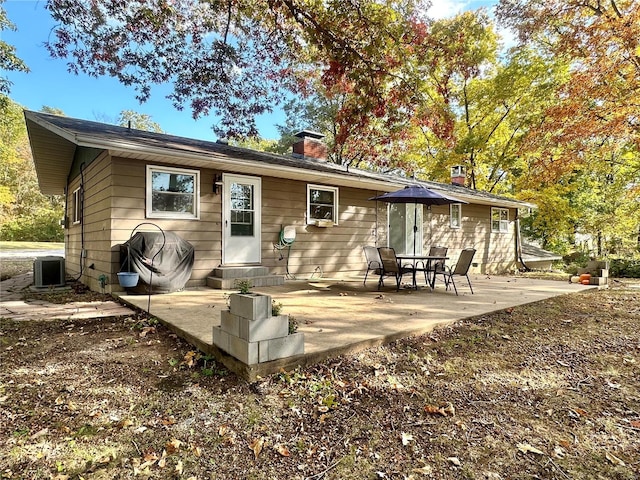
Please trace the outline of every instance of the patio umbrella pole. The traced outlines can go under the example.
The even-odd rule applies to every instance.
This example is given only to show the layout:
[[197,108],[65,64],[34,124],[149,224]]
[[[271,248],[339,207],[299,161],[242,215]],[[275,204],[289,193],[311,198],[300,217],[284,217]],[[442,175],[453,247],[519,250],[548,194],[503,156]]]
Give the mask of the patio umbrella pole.
[[413,254],[415,257],[416,253],[416,240],[418,228],[417,223],[417,203],[418,202],[414,203],[414,222],[413,233],[414,231],[413,240]]

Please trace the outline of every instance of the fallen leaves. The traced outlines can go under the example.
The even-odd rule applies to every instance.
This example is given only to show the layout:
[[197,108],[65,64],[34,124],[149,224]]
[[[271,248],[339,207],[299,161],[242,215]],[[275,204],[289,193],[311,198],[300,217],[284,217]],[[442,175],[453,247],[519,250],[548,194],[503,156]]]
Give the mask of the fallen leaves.
[[414,441],[414,438],[412,434],[403,432],[401,433],[401,437],[402,445],[404,446],[408,446],[410,442]]
[[183,443],[179,440],[175,438],[167,442],[165,446],[168,453],[171,454],[175,453],[179,451],[182,444]]
[[274,446],[275,450],[282,456],[284,457],[288,457],[290,456],[290,452],[286,445],[280,444],[278,444]]
[[611,463],[618,466],[626,466],[625,462],[610,452],[606,452],[605,454],[605,458]]
[[429,414],[439,414],[446,417],[449,416],[454,417],[456,412],[455,408],[451,402],[449,402],[446,404],[441,406],[427,405],[424,407],[424,411]]
[[516,445],[519,451],[525,454],[530,453],[532,453],[538,455],[544,455],[546,454],[542,451],[533,446],[528,443],[519,443]]
[[256,461],[262,451],[265,444],[265,437],[261,437],[256,439],[255,439],[250,442],[249,447],[253,452],[255,456]]

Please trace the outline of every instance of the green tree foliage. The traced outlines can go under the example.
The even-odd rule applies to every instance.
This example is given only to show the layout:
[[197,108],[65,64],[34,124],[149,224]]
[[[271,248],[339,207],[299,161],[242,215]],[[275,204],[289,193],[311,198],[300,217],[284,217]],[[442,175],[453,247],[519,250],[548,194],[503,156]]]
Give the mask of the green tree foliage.
[[0,122],[0,197],[0,239],[5,240],[40,241],[60,241],[64,239],[63,230],[59,223],[63,217],[64,201],[63,196],[44,196],[39,191],[35,170],[29,147],[22,107],[8,98],[6,105],[1,109]]
[[130,110],[122,110],[120,113],[117,123],[119,126],[128,127],[135,129],[159,133],[164,133],[161,127],[157,122],[153,121],[150,115],[137,112]]
[[605,2],[569,0],[501,0],[497,10],[498,18],[518,32],[522,45],[533,47],[568,65],[564,81],[559,84],[552,102],[548,102],[541,111],[538,123],[531,126],[521,146],[522,155],[527,157],[532,177],[536,179],[538,185],[565,184],[569,190],[566,194],[577,213],[574,226],[576,232],[588,234],[596,239],[594,253],[629,252],[639,247],[638,233],[640,221],[636,212],[640,186],[640,125],[637,114],[640,83],[640,3],[630,0],[613,0]]
[[[26,64],[17,56],[15,47],[1,40],[0,41],[0,70],[11,71],[17,71],[28,72],[29,70]],[[15,26],[7,17],[6,12],[2,6],[5,0],[0,0],[0,32],[7,30],[16,30]],[[11,82],[6,78],[0,76],[0,106],[8,100],[4,96],[10,93]]]

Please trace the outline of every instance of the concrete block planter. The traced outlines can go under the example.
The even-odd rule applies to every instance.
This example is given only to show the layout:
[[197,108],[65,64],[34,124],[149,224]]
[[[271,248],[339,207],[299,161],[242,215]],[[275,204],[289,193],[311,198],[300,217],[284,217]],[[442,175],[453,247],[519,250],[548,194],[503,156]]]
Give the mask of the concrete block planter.
[[270,296],[266,295],[250,293],[243,294],[237,293],[230,294],[230,311],[236,315],[247,319],[254,320],[271,316],[272,301]]
[[227,333],[238,337],[249,342],[253,342],[287,336],[288,332],[288,316],[284,315],[265,317],[256,320],[252,320],[239,316],[224,310],[221,314],[221,328]]
[[304,354],[304,333],[288,334],[289,328],[289,315],[272,316],[271,297],[267,295],[253,294],[230,294],[230,311],[221,311],[221,326],[213,328],[213,341],[216,346],[242,362],[248,365]]

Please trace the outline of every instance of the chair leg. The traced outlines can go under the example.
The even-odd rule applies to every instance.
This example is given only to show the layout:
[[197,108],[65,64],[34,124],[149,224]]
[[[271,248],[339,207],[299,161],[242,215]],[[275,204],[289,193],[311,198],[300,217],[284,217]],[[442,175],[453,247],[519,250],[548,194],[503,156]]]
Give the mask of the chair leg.
[[368,268],[365,274],[365,277],[363,282],[363,286],[367,287],[366,286],[366,282],[368,274],[369,269]]
[[453,285],[456,296],[458,296],[458,294],[455,282],[452,275],[451,277],[450,275],[449,280],[451,283]]
[[468,276],[468,273],[466,276],[469,286],[470,289],[472,294],[474,294],[470,280]]
[[380,277],[378,283],[378,291],[380,291],[380,290],[383,285],[383,275],[380,275]]

